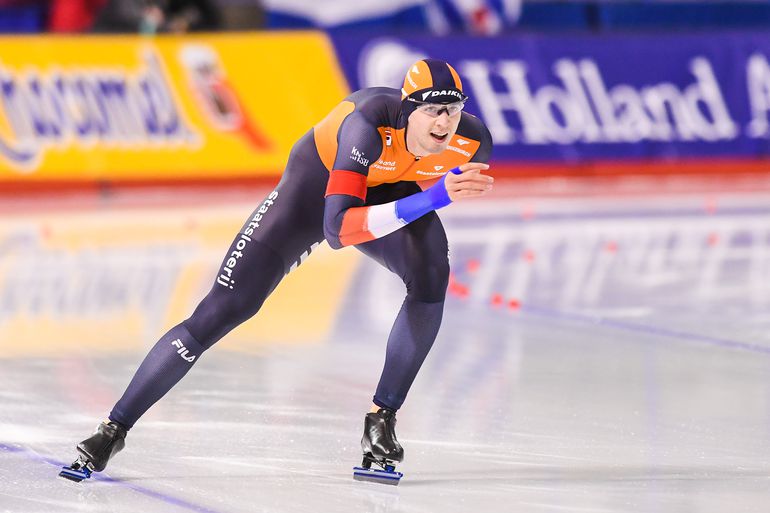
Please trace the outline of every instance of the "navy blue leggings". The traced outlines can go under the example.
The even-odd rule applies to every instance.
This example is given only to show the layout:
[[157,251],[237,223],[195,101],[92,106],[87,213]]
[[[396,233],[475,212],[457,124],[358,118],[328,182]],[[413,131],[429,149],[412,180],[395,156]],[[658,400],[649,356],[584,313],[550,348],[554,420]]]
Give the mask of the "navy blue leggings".
[[[285,275],[305,259],[323,239],[324,194],[329,175],[318,156],[311,132],[305,135],[293,148],[282,179],[276,188],[254,211],[233,241],[219,269],[212,289],[198,305],[191,316],[161,337],[142,362],[127,389],[110,414],[110,418],[130,428],[147,410],[179,381],[206,350],[237,326],[257,313],[265,300]],[[434,341],[440,325],[449,273],[447,239],[437,214],[433,212],[386,236],[355,247],[399,276],[406,285],[406,297],[388,339],[385,365],[373,400],[375,404],[396,410],[400,408],[420,368]],[[367,193],[367,205],[386,203],[420,191],[419,187],[410,181],[370,188]]]

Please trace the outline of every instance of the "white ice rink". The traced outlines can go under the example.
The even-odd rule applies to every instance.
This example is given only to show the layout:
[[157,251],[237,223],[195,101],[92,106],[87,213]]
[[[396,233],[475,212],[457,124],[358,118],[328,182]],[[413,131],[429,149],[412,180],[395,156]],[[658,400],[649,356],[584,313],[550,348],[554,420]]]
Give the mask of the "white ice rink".
[[[442,330],[398,418],[397,434],[405,448],[402,483],[395,487],[353,481],[351,468],[360,463],[361,426],[382,366],[386,336],[401,299],[400,283],[374,264],[360,258],[330,333],[318,344],[264,344],[248,350],[215,345],[176,388],[139,421],[127,438],[127,447],[97,476],[79,485],[56,477],[60,466],[72,462],[75,444],[86,437],[119,397],[153,338],[128,351],[94,352],[70,342],[65,351],[9,351],[18,344],[36,344],[4,332],[0,350],[16,356],[0,356],[0,513],[190,513],[423,512],[427,513],[510,512],[765,513],[770,507],[770,195],[764,186],[729,193],[709,190],[652,195],[623,194],[618,190],[590,196],[517,195],[513,184],[496,200],[454,205],[441,214],[449,235],[454,273]],[[20,258],[0,245],[0,267]],[[242,207],[244,219],[256,202],[239,199],[227,208]],[[323,289],[308,292],[324,302]],[[0,295],[0,326],[5,305]],[[300,308],[293,322],[304,322]],[[4,212],[5,223],[16,214]]]

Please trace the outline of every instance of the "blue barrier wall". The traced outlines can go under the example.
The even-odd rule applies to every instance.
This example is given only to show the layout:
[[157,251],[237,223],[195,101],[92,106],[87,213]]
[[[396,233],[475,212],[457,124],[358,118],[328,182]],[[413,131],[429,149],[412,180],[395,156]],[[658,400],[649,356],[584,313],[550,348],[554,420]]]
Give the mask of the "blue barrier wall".
[[347,35],[333,35],[336,50],[352,88],[379,85],[399,87],[410,63],[427,56],[445,59],[456,67],[471,98],[467,110],[483,118],[495,139],[495,158],[518,161],[578,162],[595,159],[653,158],[770,157],[770,35],[762,33],[680,34],[635,35],[510,36],[491,39],[466,37],[442,38],[419,37],[381,38]]

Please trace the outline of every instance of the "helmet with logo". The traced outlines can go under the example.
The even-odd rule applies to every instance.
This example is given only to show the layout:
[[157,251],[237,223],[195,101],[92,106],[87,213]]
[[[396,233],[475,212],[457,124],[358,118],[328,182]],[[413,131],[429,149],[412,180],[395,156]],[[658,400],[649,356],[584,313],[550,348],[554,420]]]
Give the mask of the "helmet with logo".
[[460,78],[454,68],[446,62],[438,59],[423,59],[413,64],[409,69],[405,77],[402,89],[402,111],[406,119],[415,110],[423,104],[455,104],[466,101],[467,97],[463,92]]

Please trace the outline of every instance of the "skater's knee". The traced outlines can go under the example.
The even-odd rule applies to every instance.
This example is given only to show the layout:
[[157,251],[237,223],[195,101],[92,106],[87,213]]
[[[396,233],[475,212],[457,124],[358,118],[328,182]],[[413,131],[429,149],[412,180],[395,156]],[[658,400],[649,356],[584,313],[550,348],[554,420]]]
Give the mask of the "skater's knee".
[[221,294],[213,291],[201,301],[191,316],[184,323],[190,333],[207,349],[230,331],[255,314],[261,303],[247,302],[237,295],[231,295]]
[[408,274],[405,280],[407,288],[407,294],[409,298],[417,301],[428,302],[439,302],[444,301],[449,280],[449,264],[447,258],[436,258],[429,263],[418,268]]

